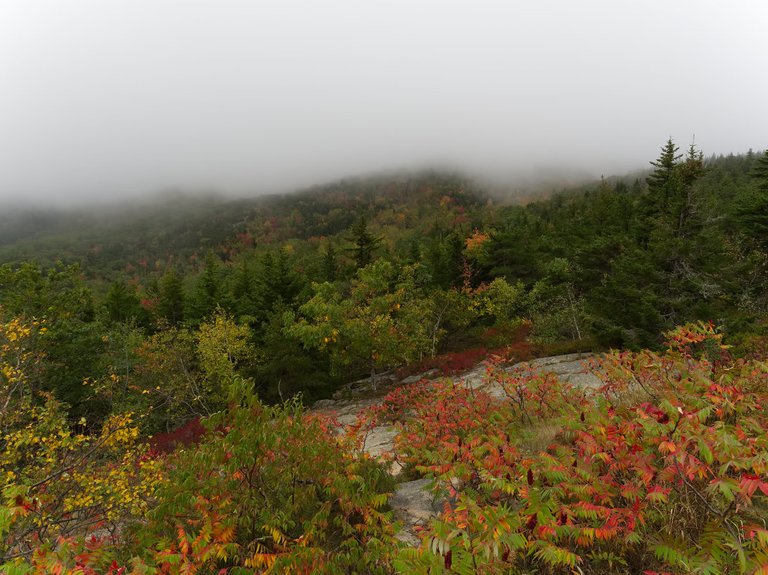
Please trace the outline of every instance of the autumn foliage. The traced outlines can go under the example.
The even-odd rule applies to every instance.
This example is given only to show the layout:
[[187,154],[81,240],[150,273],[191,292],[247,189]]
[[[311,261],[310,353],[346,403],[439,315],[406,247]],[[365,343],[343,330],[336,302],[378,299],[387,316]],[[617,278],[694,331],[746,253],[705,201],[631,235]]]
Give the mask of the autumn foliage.
[[[458,573],[572,572],[591,573],[765,573],[768,569],[768,468],[767,370],[764,363],[731,359],[712,326],[699,325],[670,332],[667,352],[620,353],[608,356],[599,367],[605,385],[595,390],[577,390],[546,377],[493,371],[491,375],[509,398],[498,402],[480,392],[444,383],[408,398],[415,416],[402,423],[401,446],[406,462],[436,479],[435,488],[449,494],[444,515],[426,532],[421,549],[402,551],[396,563],[399,571],[413,573],[453,572]],[[543,449],[536,445],[542,434],[549,439]]]
[[[421,547],[408,548],[394,539],[397,527],[386,503],[394,485],[383,467],[336,433],[335,422],[308,413],[296,402],[268,408],[249,393],[247,381],[235,379],[229,408],[204,422],[208,430],[199,444],[154,460],[164,472],[144,497],[152,505],[134,519],[125,514],[121,529],[108,534],[96,526],[36,544],[0,569],[4,573],[130,574],[225,573],[637,573],[763,573],[768,571],[768,422],[768,369],[762,360],[732,358],[712,325],[697,324],[672,331],[665,352],[613,353],[594,363],[603,385],[593,389],[577,388],[528,369],[509,370],[499,361],[489,361],[485,384],[479,388],[448,380],[424,381],[395,389],[358,424],[356,432],[384,422],[397,426],[396,455],[409,473],[433,478],[436,495],[444,500],[443,514],[422,531]],[[30,484],[6,482],[5,539],[45,497],[29,498]],[[104,457],[106,469],[114,469],[120,459]]]

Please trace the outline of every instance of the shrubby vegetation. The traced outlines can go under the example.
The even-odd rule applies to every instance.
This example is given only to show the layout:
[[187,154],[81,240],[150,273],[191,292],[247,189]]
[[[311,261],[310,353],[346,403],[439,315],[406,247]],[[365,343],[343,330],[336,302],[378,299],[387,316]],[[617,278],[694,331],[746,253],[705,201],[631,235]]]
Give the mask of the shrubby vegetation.
[[405,463],[436,479],[437,490],[448,484],[452,502],[425,535],[421,549],[401,551],[394,563],[401,572],[510,573],[541,572],[628,573],[761,573],[768,569],[768,482],[765,403],[768,379],[765,363],[732,359],[711,326],[699,325],[673,331],[666,352],[615,353],[600,365],[604,386],[597,390],[573,389],[552,377],[492,370],[491,375],[507,394],[507,400],[497,402],[480,392],[443,383],[393,393],[377,418],[400,418],[404,410],[415,410],[415,416],[401,423],[400,448]]
[[[80,238],[61,227],[51,242],[66,241],[65,263],[50,261],[46,246],[22,241],[0,249],[8,264],[0,266],[0,480],[0,551],[5,573],[284,573],[587,572],[768,573],[765,327],[768,286],[765,236],[768,154],[706,159],[692,146],[683,156],[669,140],[646,179],[611,180],[523,205],[500,204],[458,178],[427,174],[418,177],[345,182],[301,194],[227,204],[207,199],[167,217],[159,212],[143,224],[115,216]],[[403,549],[386,501],[393,484],[385,469],[335,433],[335,426],[301,407],[356,377],[372,379],[391,368],[461,370],[493,348],[518,360],[536,353],[620,348],[601,365],[605,385],[599,390],[574,389],[530,373],[489,372],[507,394],[501,401],[450,383],[418,384],[394,391],[366,424],[387,420],[401,427],[399,452],[411,475],[432,477],[449,502],[444,514],[425,531],[421,549]],[[40,261],[17,262],[34,253]]]

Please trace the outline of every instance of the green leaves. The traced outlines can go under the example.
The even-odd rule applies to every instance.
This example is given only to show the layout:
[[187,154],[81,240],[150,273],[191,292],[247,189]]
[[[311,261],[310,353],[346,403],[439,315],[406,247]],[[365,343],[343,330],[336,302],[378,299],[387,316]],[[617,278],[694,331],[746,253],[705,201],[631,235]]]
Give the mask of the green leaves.
[[431,300],[424,297],[416,281],[416,265],[406,266],[399,269],[389,262],[381,260],[359,270],[351,285],[349,294],[341,294],[331,283],[313,284],[315,295],[306,303],[300,307],[298,316],[290,313],[284,316],[286,334],[300,340],[305,346],[327,350],[337,371],[344,369],[368,370],[374,379],[377,371],[389,366],[406,364],[426,353],[433,343],[429,325],[425,325],[424,317],[429,315]]
[[[272,408],[252,399],[247,407],[234,406],[210,422],[211,430],[201,445],[174,458],[169,481],[158,496],[159,503],[142,535],[146,541],[165,541],[164,548],[172,550],[175,544],[182,553],[179,570],[223,567],[270,568],[276,572],[297,573],[312,566],[313,572],[332,573],[337,569],[376,572],[383,556],[372,551],[392,544],[392,529],[388,513],[382,511],[387,501],[388,480],[378,464],[345,451],[336,441],[330,423],[305,412],[297,400]],[[162,552],[155,560],[166,564],[169,560]]]
[[[489,372],[508,391],[506,400],[492,400],[481,391],[448,384],[423,385],[408,395],[399,390],[390,395],[385,413],[397,419],[396,404],[411,411],[414,418],[404,421],[398,441],[408,463],[448,484],[453,502],[424,538],[436,544],[422,547],[420,563],[406,555],[415,572],[435,565],[430,553],[443,557],[450,548],[452,565],[464,565],[471,560],[483,572],[565,568],[617,573],[631,571],[721,573],[756,570],[768,554],[768,536],[751,526],[761,524],[768,510],[768,414],[762,407],[767,401],[763,370],[761,362],[730,361],[721,353],[720,336],[712,326],[699,324],[672,331],[667,353],[615,354],[604,359],[601,369],[606,385],[587,401],[582,392],[528,373],[508,374]],[[539,451],[525,451],[530,435],[518,422],[540,422],[555,431]],[[679,534],[679,540],[658,539],[665,533]],[[716,368],[708,358],[719,357]]]

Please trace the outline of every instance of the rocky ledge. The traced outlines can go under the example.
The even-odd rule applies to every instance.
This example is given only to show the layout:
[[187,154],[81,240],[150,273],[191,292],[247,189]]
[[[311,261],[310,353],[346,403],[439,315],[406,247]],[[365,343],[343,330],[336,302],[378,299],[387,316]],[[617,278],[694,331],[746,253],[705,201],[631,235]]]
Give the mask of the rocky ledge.
[[[391,372],[381,375],[374,389],[367,379],[354,382],[339,393],[335,399],[318,401],[313,407],[314,411],[335,417],[339,424],[341,433],[345,433],[368,408],[380,404],[388,392],[396,387],[412,384],[424,380],[441,380],[435,369],[425,373],[399,379]],[[424,478],[412,481],[399,482],[389,502],[396,517],[404,526],[398,536],[401,540],[416,547],[419,543],[418,530],[441,512],[445,501],[435,496],[432,489],[432,480]],[[511,371],[527,367],[533,371],[541,374],[552,373],[565,382],[584,387],[598,387],[601,380],[590,369],[589,360],[596,358],[594,354],[578,353],[540,358],[528,362],[512,365],[504,369]],[[396,462],[395,444],[396,430],[392,425],[381,425],[373,428],[366,434],[362,448],[373,457],[389,460],[390,472],[397,477],[403,468]],[[504,399],[505,393],[498,384],[486,380],[486,365],[482,363],[464,373],[451,379],[474,389],[481,389],[493,397]]]

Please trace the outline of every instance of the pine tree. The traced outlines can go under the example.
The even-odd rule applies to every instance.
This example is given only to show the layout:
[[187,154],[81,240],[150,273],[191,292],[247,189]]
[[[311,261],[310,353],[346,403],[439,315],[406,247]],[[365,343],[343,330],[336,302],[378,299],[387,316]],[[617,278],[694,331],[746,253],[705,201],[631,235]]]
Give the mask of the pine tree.
[[666,213],[670,202],[678,185],[678,178],[677,167],[682,155],[677,153],[678,148],[670,138],[662,149],[660,157],[655,161],[650,162],[655,169],[646,179],[649,193],[648,199],[649,201],[650,215],[654,215]]
[[205,256],[205,267],[196,287],[194,295],[193,306],[194,315],[197,320],[202,321],[213,313],[218,305],[220,305],[223,294],[220,265],[218,259],[211,249]]
[[140,306],[140,300],[134,291],[128,289],[123,281],[114,281],[110,286],[103,303],[109,323],[122,323],[127,322],[133,319],[141,323],[145,320],[146,311]]
[[357,269],[362,268],[373,262],[374,257],[374,253],[379,244],[382,242],[382,238],[375,236],[369,232],[365,216],[361,216],[357,223],[351,228],[351,236],[347,239],[355,245],[347,249],[352,253]]
[[677,195],[671,198],[671,215],[673,219],[676,234],[682,236],[690,234],[689,226],[696,213],[696,202],[694,184],[704,175],[703,153],[697,150],[692,142],[684,161],[678,167],[678,186]]
[[690,236],[692,219],[696,212],[695,183],[704,174],[703,155],[692,143],[684,160],[673,141],[669,139],[663,148],[660,157],[650,164],[656,168],[647,179],[648,193],[642,200],[639,212],[638,242],[643,248],[647,248],[652,236],[656,236],[658,241],[667,241],[671,238]]
[[164,319],[172,326],[178,325],[184,320],[185,304],[185,299],[182,281],[175,269],[171,268],[163,277],[159,286],[159,299],[157,307],[159,316]]
[[336,253],[332,243],[329,242],[325,251],[322,262],[323,268],[323,276],[326,282],[333,282],[337,279],[338,263]]
[[763,249],[768,250],[768,149],[758,159],[751,173],[756,185],[755,193],[748,197],[736,208],[736,215],[746,234],[756,240]]
[[254,301],[254,296],[253,275],[252,271],[251,260],[243,258],[234,273],[232,292],[234,300],[234,305],[238,317],[253,315]]
[[759,158],[752,172],[752,176],[756,179],[758,185],[758,189],[768,195],[768,150],[767,148]]

